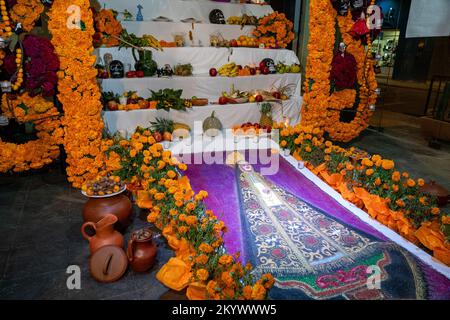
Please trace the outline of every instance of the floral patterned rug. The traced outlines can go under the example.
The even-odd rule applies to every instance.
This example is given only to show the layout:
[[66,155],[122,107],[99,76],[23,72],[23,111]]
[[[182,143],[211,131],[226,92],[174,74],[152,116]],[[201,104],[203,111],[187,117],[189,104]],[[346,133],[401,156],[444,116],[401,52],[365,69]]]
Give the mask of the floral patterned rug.
[[437,272],[388,239],[371,226],[362,221],[321,190],[282,158],[278,174],[264,177],[258,174],[262,165],[257,164],[252,167],[233,167],[221,164],[206,165],[202,164],[187,166],[192,188],[208,190],[207,206],[219,214],[230,229],[224,239],[229,252],[241,252],[242,261],[254,263],[256,273],[270,272],[276,277],[276,283],[269,294],[271,299],[450,299],[450,280]]

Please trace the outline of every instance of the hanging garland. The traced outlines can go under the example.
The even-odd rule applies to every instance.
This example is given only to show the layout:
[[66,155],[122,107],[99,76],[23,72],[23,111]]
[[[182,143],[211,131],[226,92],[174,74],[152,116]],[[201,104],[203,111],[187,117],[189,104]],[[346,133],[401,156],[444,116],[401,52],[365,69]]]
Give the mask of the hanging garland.
[[34,124],[37,134],[38,139],[23,144],[19,144],[4,142],[0,139],[0,172],[5,172],[11,170],[15,172],[19,172],[31,169],[38,169],[51,162],[59,156],[59,146],[62,142],[63,131],[61,127],[61,122],[59,118],[59,113],[52,102],[46,100],[40,96],[30,97],[27,92],[19,96],[12,96],[10,100],[9,94],[3,94],[1,108],[3,115],[10,119],[14,118],[20,123],[30,122]]
[[[32,123],[37,132],[38,139],[22,144],[11,143],[0,140],[0,172],[12,171],[19,172],[31,169],[38,169],[51,162],[59,156],[59,146],[62,142],[63,131],[61,127],[60,115],[53,103],[39,95],[43,91],[37,88],[41,86],[49,89],[48,94],[52,94],[52,88],[49,84],[52,78],[56,83],[56,71],[59,67],[59,61],[53,51],[53,47],[48,40],[32,35],[26,35],[23,42],[19,36],[20,31],[30,31],[34,28],[34,24],[44,10],[44,6],[38,1],[26,1],[20,0],[11,5],[9,13],[5,0],[0,0],[0,8],[2,20],[0,33],[4,47],[8,41],[12,43],[11,48],[12,54],[7,55],[6,50],[0,50],[0,64],[11,78],[9,91],[19,91],[26,77],[27,89],[31,89],[31,85],[37,83],[32,88],[38,90],[30,94],[26,92],[2,95],[1,114],[8,119],[13,119],[19,123]],[[18,33],[14,34],[13,27]],[[54,67],[47,68],[48,64]],[[8,91],[7,85],[4,89]]]
[[[94,67],[96,58],[93,54],[92,38],[94,34],[93,18],[89,0],[55,0],[49,13],[49,21],[48,28],[52,35],[52,42],[60,59],[61,67],[59,74],[58,88],[59,92],[58,99],[62,103],[65,115],[63,121],[65,134],[64,139],[64,145],[67,156],[68,169],[67,167],[68,180],[75,187],[80,188],[85,181],[93,180],[104,163],[101,147],[102,131],[104,126],[101,116],[102,106],[100,102],[100,92],[96,81],[97,71]],[[68,21],[71,21],[72,14],[67,12],[67,8],[73,5],[79,8],[81,22],[74,20],[72,26],[68,27]]]
[[[310,36],[308,44],[308,57],[306,69],[304,104],[302,111],[302,125],[313,125],[327,132],[332,140],[347,142],[355,138],[368,126],[368,122],[373,112],[370,106],[376,102],[376,91],[377,85],[373,68],[373,62],[370,52],[371,48],[370,35],[366,35],[369,49],[367,54],[360,39],[354,39],[350,33],[354,24],[351,12],[344,16],[339,16],[329,0],[311,0],[310,11]],[[335,41],[335,22],[336,18],[340,33],[348,54],[352,55],[356,61],[357,79],[356,89],[346,89],[342,91],[334,90],[330,95],[330,76],[333,59],[333,52]],[[355,116],[351,122],[342,122],[340,117],[342,109],[354,109],[356,103]]]

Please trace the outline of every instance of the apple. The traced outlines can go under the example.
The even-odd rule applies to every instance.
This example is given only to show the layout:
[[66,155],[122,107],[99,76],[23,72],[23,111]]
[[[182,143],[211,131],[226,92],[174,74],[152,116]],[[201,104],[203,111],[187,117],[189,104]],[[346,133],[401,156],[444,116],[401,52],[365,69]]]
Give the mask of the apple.
[[261,70],[262,74],[266,75],[270,73],[270,71],[268,67],[265,67]]
[[214,77],[217,76],[217,70],[215,68],[211,68],[209,71],[210,76]]
[[138,100],[136,99],[131,98],[127,98],[127,104],[137,104],[138,102]]
[[255,97],[255,101],[258,102],[262,102],[263,100],[263,99],[262,95],[258,95]]
[[256,69],[252,67],[250,67],[249,71],[250,69],[250,74],[253,75],[257,74],[256,73]]
[[228,99],[226,97],[222,96],[218,99],[220,100],[218,101],[220,105],[224,105],[228,103]]
[[162,137],[161,133],[157,132],[154,132],[153,134],[154,140],[155,138],[156,142],[160,142],[162,141]]
[[281,94],[278,92],[273,92],[272,95],[275,99],[281,99]]
[[236,39],[232,39],[231,41],[230,39],[230,46],[233,47],[237,47],[238,45],[238,43]]
[[136,77],[136,72],[134,71],[129,71],[126,73],[126,77],[128,78],[132,78]]
[[266,67],[266,65],[264,61],[261,61],[259,65],[259,67],[261,70]]
[[136,74],[135,72],[136,77],[141,78],[143,78],[145,76],[144,71],[136,71]]
[[116,101],[112,100],[108,102],[108,110],[113,111],[119,110],[118,109],[118,105]]

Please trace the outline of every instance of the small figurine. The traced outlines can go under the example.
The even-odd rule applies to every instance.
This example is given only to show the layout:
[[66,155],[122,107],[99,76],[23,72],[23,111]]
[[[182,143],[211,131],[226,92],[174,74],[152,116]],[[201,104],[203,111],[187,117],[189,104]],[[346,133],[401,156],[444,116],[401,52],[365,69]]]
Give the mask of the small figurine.
[[138,5],[137,8],[138,8],[138,12],[136,17],[136,21],[143,21],[142,9],[143,9],[142,5]]

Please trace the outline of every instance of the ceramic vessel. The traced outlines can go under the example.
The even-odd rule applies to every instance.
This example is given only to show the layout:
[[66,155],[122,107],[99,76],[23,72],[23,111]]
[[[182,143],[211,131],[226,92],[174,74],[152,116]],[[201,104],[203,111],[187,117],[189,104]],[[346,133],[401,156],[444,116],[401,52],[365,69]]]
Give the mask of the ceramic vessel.
[[89,198],[89,199],[84,206],[82,211],[84,222],[91,222],[95,223],[99,221],[104,217],[109,214],[115,215],[118,219],[118,221],[115,226],[117,230],[124,231],[129,225],[132,212],[132,204],[130,200],[127,196],[122,193],[110,197],[98,198]]
[[144,272],[150,269],[154,265],[157,253],[157,248],[153,240],[153,234],[151,230],[147,228],[133,232],[128,243],[127,253],[128,259],[133,271],[138,272]]
[[425,183],[421,188],[420,186],[420,191],[426,194],[437,197],[438,202],[438,206],[442,206],[446,205],[450,198],[450,194],[448,190],[436,183],[432,180],[431,180],[427,183]]
[[[124,241],[123,237],[119,232],[114,229],[114,225],[119,219],[114,215],[108,214],[96,223],[90,222],[86,222],[82,225],[81,230],[82,234],[85,239],[89,241],[89,245],[91,254],[92,254],[102,247],[109,245],[124,247]],[[95,233],[92,237],[86,233],[86,227],[91,227],[94,229]]]

